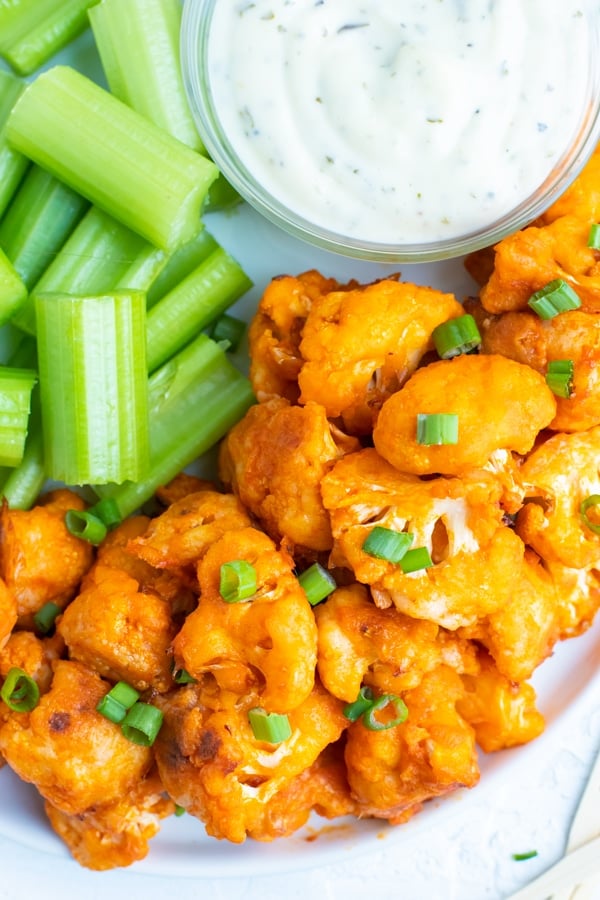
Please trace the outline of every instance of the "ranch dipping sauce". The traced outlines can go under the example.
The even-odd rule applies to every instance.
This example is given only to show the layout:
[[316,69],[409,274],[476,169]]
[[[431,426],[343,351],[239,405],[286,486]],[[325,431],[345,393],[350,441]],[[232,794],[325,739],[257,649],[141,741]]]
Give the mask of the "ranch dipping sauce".
[[223,130],[247,170],[274,198],[317,226],[353,238],[393,244],[426,242],[456,238],[478,230],[503,216],[537,190],[572,144],[583,122],[590,75],[590,8],[585,0],[252,0],[217,0],[211,21],[207,63],[212,99]]

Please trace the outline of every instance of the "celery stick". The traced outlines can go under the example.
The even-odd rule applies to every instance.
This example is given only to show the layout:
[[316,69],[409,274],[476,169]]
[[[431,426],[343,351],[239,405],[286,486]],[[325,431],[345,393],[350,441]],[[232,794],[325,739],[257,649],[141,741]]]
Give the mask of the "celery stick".
[[29,509],[36,501],[46,480],[43,451],[43,440],[40,422],[35,425],[31,423],[29,432],[26,439],[24,453],[21,461],[15,468],[4,470],[2,474],[6,476],[3,483],[0,479],[0,495],[4,497],[11,509]]
[[117,504],[122,517],[130,515],[152,497],[158,487],[167,483],[179,472],[216,444],[243,415],[254,401],[249,380],[232,366],[221,347],[203,334],[196,339],[149,378],[150,468],[148,475],[142,481],[96,488],[101,497],[111,496]]
[[81,33],[87,25],[87,10],[98,0],[11,0],[0,4],[0,55],[17,71],[23,75],[31,74],[63,47]]
[[155,281],[167,259],[165,252],[155,247],[104,212],[95,207],[91,207],[67,240],[58,254],[32,289],[29,296],[14,318],[14,323],[25,332],[35,335],[35,296],[39,293],[58,292],[74,294],[101,294],[120,289],[136,289],[144,291]]
[[213,252],[219,247],[218,242],[203,226],[192,239],[181,246],[168,257],[164,266],[147,290],[146,302],[148,310],[172,290],[202,263]]
[[70,484],[117,482],[145,477],[148,464],[147,378],[145,352],[145,295],[138,290],[97,296],[76,296],[65,294],[38,294],[36,298],[40,392],[44,437],[47,477]]
[[208,213],[228,210],[241,203],[242,199],[240,195],[234,187],[230,184],[221,172],[215,182],[211,185],[203,211],[203,213]]
[[23,304],[27,297],[27,290],[26,286],[15,270],[11,262],[0,248],[0,325],[9,321]]
[[17,77],[0,69],[0,217],[2,216],[29,165],[29,160],[8,145],[5,134],[5,124],[12,109],[24,87],[24,83]]
[[66,66],[56,66],[38,77],[23,93],[13,109],[7,125],[7,136],[12,145],[121,222],[160,248],[171,251],[194,235],[198,230],[200,212],[209,188],[219,172],[215,165],[186,146],[81,74]]
[[181,0],[106,0],[102,1],[89,10],[89,19],[105,74],[111,93],[166,131],[196,151],[205,154],[205,149],[193,120],[184,86],[180,62],[180,34],[182,11]]
[[32,287],[59,250],[90,204],[83,197],[39,167],[34,165],[26,175],[0,224],[0,244],[28,289]]
[[218,247],[189,275],[149,310],[147,318],[147,342],[148,368],[151,373],[180,349],[251,287],[252,283],[240,266],[222,247]]
[[31,408],[31,401],[32,391],[38,375],[32,370],[8,367],[0,367],[0,466],[17,466],[23,458]]

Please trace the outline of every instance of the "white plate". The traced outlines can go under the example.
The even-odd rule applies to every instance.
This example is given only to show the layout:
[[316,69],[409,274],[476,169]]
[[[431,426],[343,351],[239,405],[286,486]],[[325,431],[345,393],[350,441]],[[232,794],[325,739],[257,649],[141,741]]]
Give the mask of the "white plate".
[[[477,787],[429,804],[407,824],[393,828],[376,820],[327,822],[314,816],[309,825],[292,837],[267,844],[249,841],[240,846],[206,837],[202,824],[189,816],[168,819],[151,845],[148,858],[133,867],[141,874],[159,874],[177,877],[224,878],[277,873],[317,866],[381,847],[382,838],[402,853],[415,841],[431,841],[433,830],[443,830],[453,814],[468,816],[469,804],[486,791],[505,790],[550,755],[555,740],[567,730],[569,721],[590,698],[590,693],[600,687],[600,620],[587,634],[559,645],[553,656],[540,667],[534,679],[540,707],[547,720],[546,732],[536,741],[525,746],[481,758],[482,779]],[[240,262],[254,282],[254,288],[233,309],[239,314],[250,315],[266,283],[278,273],[296,274],[309,268],[318,268],[324,274],[346,280],[354,277],[364,282],[392,273],[395,267],[353,261],[312,248],[283,234],[246,206],[231,213],[207,218],[207,228]],[[42,804],[34,789],[21,783],[6,767],[0,771],[0,835],[39,851],[67,858],[69,854],[45,821]],[[403,279],[452,291],[461,299],[476,290],[459,259],[454,261],[402,267]]]

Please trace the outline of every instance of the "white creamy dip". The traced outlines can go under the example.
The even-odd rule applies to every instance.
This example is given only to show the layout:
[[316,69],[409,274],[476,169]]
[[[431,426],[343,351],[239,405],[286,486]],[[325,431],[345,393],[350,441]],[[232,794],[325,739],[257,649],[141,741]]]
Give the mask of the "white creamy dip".
[[582,123],[589,81],[589,11],[585,0],[252,0],[216,0],[207,55],[210,85],[221,126],[249,173],[279,201],[317,226],[354,238],[376,242],[411,243],[453,238],[476,231],[510,211],[538,188],[573,141]]

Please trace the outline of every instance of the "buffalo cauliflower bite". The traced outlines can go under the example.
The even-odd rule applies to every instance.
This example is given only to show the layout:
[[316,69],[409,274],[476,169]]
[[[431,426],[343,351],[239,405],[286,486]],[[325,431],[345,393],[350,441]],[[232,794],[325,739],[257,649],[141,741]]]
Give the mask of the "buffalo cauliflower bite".
[[[210,671],[222,688],[244,695],[250,690],[258,690],[262,704],[269,710],[284,713],[294,709],[307,698],[313,688],[317,648],[317,630],[311,606],[293,571],[294,561],[285,550],[278,550],[268,536],[255,528],[243,528],[228,533],[213,543],[198,566],[200,600],[197,609],[188,616],[173,644],[176,663],[197,678]],[[241,560],[251,563],[256,575],[256,592],[247,601],[227,603],[220,594],[220,571],[223,564]]]
[[379,693],[389,691],[398,695],[417,686],[425,675],[442,663],[461,672],[475,670],[475,647],[470,642],[440,628],[432,622],[417,620],[404,615],[393,608],[381,609],[375,606],[363,585],[354,584],[335,591],[326,602],[314,607],[319,636],[317,669],[321,682],[331,694],[349,702],[355,700],[364,682]]
[[66,512],[71,509],[84,510],[86,505],[78,495],[66,489],[59,489],[44,496],[32,510],[10,510],[5,502],[0,512],[0,574],[16,601],[20,626],[30,627],[33,622],[33,615],[46,603],[51,601],[63,608],[76,592],[81,579],[93,562],[93,548],[89,543],[69,533],[64,521]]
[[359,815],[388,819],[393,824],[403,823],[420,810],[425,801],[451,792],[462,787],[472,787],[480,780],[474,732],[457,710],[457,705],[464,692],[460,676],[450,668],[441,665],[425,675],[419,685],[402,696],[408,710],[408,717],[402,724],[383,730],[370,731],[360,719],[348,728],[345,756],[350,787],[358,805]]
[[331,419],[341,417],[345,430],[352,434],[370,433],[377,413],[383,402],[404,383],[428,351],[433,350],[432,333],[437,325],[462,314],[462,307],[453,295],[389,278],[351,290],[333,291],[322,296],[313,303],[303,328],[300,349],[302,364],[298,377],[301,404],[313,401],[322,405]]
[[11,767],[21,779],[34,784],[43,798],[68,815],[79,815],[115,802],[124,797],[145,777],[152,764],[152,750],[127,741],[119,728],[96,711],[96,705],[111,687],[95,673],[79,662],[60,660],[55,663],[54,677],[49,691],[41,697],[38,706],[30,713],[10,713],[0,728],[0,750]]
[[328,516],[321,501],[320,480],[338,458],[360,448],[358,441],[343,434],[328,421],[324,408],[311,402],[304,406],[291,406],[285,399],[277,398],[250,408],[245,417],[231,430],[220,448],[220,476],[222,481],[231,488],[270,536],[302,554],[306,551],[325,551],[331,549],[332,539]]
[[557,626],[558,638],[562,640],[575,637],[584,632],[591,626],[600,607],[600,565],[577,569],[567,567],[553,561],[543,563],[555,585],[557,596]]
[[[397,472],[371,448],[343,458],[324,479],[322,485],[324,504],[330,513],[334,537],[333,564],[350,568],[359,582],[370,585],[375,602],[380,606],[394,605],[402,612],[414,618],[428,620],[450,630],[473,624],[499,609],[507,600],[512,589],[514,573],[520,569],[525,547],[511,528],[503,524],[503,514],[499,504],[501,488],[488,473],[481,473],[481,479],[439,478],[424,480]],[[363,548],[364,541],[376,525],[413,535],[412,548],[427,547],[433,566],[405,574],[400,565],[370,555]]]
[[81,866],[98,871],[127,866],[146,857],[151,839],[159,831],[161,820],[174,812],[174,804],[166,795],[157,774],[155,770],[144,779],[132,786],[126,797],[117,798],[113,803],[98,807],[77,815],[65,813],[46,800],[45,811],[53,829],[65,843],[73,856]]
[[[557,562],[567,567],[579,569],[600,565],[600,536],[586,525],[580,512],[580,504],[590,496],[600,494],[600,425],[586,432],[554,435],[539,445],[522,464],[521,474],[529,498],[517,515],[516,530],[523,540],[534,549],[545,562]],[[592,509],[589,514],[591,519],[595,516]]]
[[[373,442],[380,455],[400,471],[422,475],[436,474],[457,475],[476,467],[484,466],[496,450],[507,450],[522,454],[530,450],[539,432],[551,422],[556,412],[555,398],[545,382],[544,377],[529,367],[497,355],[465,355],[449,360],[441,360],[418,370],[405,385],[383,404],[373,431]],[[458,418],[458,443],[431,445],[417,442],[417,415],[438,413],[455,414]]]
[[166,718],[154,746],[161,779],[170,796],[189,813],[203,822],[209,835],[240,843],[248,836],[258,840],[269,841],[292,832],[299,824],[298,811],[289,805],[300,801],[302,817],[308,815],[303,791],[295,792],[294,787],[316,761],[323,750],[338,739],[348,723],[342,712],[342,704],[317,684],[303,702],[288,714],[292,735],[277,745],[255,739],[248,718],[248,710],[263,701],[250,693],[243,701],[220,690],[209,680],[205,683],[178,689],[158,700]]
[[600,423],[600,315],[575,310],[565,312],[549,320],[543,320],[532,311],[517,311],[495,316],[489,314],[477,315],[482,335],[481,353],[499,354],[531,367],[544,376],[551,361],[571,360],[573,364],[572,392],[569,398],[556,397],[557,408],[555,417],[548,425],[549,429],[556,431],[584,431]]
[[9,637],[17,621],[17,607],[15,599],[2,578],[0,578],[0,651]]

